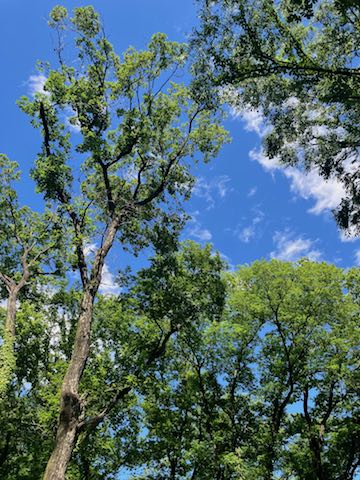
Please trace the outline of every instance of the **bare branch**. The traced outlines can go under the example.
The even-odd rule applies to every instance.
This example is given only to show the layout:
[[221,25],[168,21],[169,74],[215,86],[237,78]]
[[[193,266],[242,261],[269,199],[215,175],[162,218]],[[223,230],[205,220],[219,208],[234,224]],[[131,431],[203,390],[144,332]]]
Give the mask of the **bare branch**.
[[115,211],[115,205],[113,197],[112,189],[108,173],[108,165],[104,164],[100,159],[98,162],[101,167],[102,171],[103,178],[105,186],[105,189],[107,197],[107,203],[109,212],[111,217],[114,215]]
[[138,151],[138,154],[142,161],[142,163],[138,171],[137,178],[137,184],[133,194],[133,199],[136,200],[138,193],[142,183],[141,178],[142,173],[145,171],[148,165],[148,159],[144,158]]

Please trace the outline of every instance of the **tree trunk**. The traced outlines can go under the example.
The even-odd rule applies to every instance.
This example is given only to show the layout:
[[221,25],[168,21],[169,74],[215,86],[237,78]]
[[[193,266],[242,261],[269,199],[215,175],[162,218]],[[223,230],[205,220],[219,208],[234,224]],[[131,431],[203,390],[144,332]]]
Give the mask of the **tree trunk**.
[[79,384],[85,367],[89,352],[91,327],[93,311],[94,294],[86,290],[83,296],[73,352],[63,383],[61,393],[60,418],[54,449],[48,462],[44,477],[44,480],[64,480],[67,467],[77,440],[78,428],[81,419],[82,409],[82,405],[79,393]]
[[15,287],[10,289],[7,301],[7,308],[3,340],[0,351],[0,365],[1,369],[0,376],[0,398],[4,396],[7,390],[7,388],[11,380],[12,373],[14,372],[16,363],[14,348],[15,342],[15,331],[16,309],[16,304],[18,293],[18,289]]
[[322,448],[321,446],[321,442],[318,437],[314,434],[310,433],[310,439],[309,443],[312,454],[313,460],[313,467],[316,474],[318,480],[326,480],[326,476],[324,470],[323,464],[322,463],[321,452]]
[[74,345],[70,362],[62,384],[61,394],[59,423],[54,448],[48,462],[44,476],[44,480],[64,480],[67,467],[70,461],[72,453],[76,445],[78,434],[78,428],[83,416],[83,405],[79,393],[79,387],[89,354],[91,337],[91,330],[94,300],[99,288],[105,259],[113,243],[121,219],[117,217],[111,221],[102,246],[96,253],[89,281],[86,273],[82,270],[84,259],[80,258],[79,268],[82,274],[84,290]]

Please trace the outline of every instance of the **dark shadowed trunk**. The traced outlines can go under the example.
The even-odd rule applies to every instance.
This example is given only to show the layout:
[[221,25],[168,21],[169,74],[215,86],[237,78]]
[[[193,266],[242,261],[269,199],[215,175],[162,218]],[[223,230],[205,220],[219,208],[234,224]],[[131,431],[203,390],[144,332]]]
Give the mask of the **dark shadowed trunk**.
[[[318,480],[327,480],[327,478],[322,461],[322,438],[314,430],[313,420],[312,419],[309,412],[308,407],[309,390],[306,384],[304,391],[303,403],[304,413],[305,419],[308,427],[309,433],[309,447],[311,451],[313,468],[315,473]],[[331,390],[329,412],[329,416],[331,411],[332,405],[332,398],[333,384]],[[321,429],[323,435],[327,418],[326,418],[320,426],[320,431]]]

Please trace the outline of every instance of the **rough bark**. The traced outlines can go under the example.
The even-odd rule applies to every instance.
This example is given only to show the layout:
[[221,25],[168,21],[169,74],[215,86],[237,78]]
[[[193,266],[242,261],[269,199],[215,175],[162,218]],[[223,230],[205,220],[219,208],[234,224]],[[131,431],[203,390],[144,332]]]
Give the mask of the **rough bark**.
[[56,437],[55,446],[48,462],[44,477],[47,480],[60,480],[65,478],[66,470],[76,443],[81,414],[82,414],[82,405],[79,393],[79,385],[89,352],[90,344],[91,323],[93,311],[93,302],[94,298],[89,291],[85,292],[82,300],[81,309],[74,346],[73,353],[70,363],[62,384],[60,414],[58,429]]
[[91,330],[94,300],[100,285],[103,267],[106,256],[112,245],[121,219],[114,218],[109,226],[103,245],[97,251],[89,280],[83,276],[85,284],[72,355],[67,371],[64,377],[61,390],[60,413],[58,428],[54,448],[48,462],[44,476],[44,480],[64,480],[67,467],[70,461],[72,453],[76,445],[79,429],[83,421],[84,407],[79,392],[79,387],[89,354],[91,337]]

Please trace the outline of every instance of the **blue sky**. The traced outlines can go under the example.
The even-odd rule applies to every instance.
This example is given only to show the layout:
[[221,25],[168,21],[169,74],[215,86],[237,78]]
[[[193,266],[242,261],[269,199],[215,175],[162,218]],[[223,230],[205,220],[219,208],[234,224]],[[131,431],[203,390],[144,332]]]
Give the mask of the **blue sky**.
[[[192,217],[184,232],[183,237],[213,244],[232,265],[248,263],[256,259],[276,257],[291,261],[305,255],[315,260],[325,260],[344,267],[360,264],[360,242],[346,240],[340,234],[331,215],[331,208],[335,207],[341,198],[341,186],[334,182],[326,183],[314,173],[307,176],[292,167],[284,170],[261,154],[261,137],[265,129],[260,112],[232,112],[225,124],[232,137],[232,143],[224,146],[218,157],[208,165],[200,165],[196,168],[197,182],[192,199],[185,207]],[[2,73],[0,77],[2,97],[1,151],[19,162],[24,175],[20,194],[24,202],[34,202],[33,184],[27,175],[39,149],[39,137],[15,103],[21,95],[30,93],[38,81],[35,65],[37,60],[52,59],[52,38],[46,23],[48,12],[57,2],[41,0],[34,1],[0,0],[1,25],[0,34],[0,53],[2,61]],[[90,3],[101,13],[107,34],[118,52],[123,51],[130,45],[143,49],[152,34],[159,31],[166,32],[171,40],[184,41],[196,21],[196,10],[192,0],[137,0],[105,1],[95,0]],[[107,265],[106,282],[111,287],[115,260],[110,258]],[[80,1],[65,1],[61,3],[70,9],[88,3]]]

